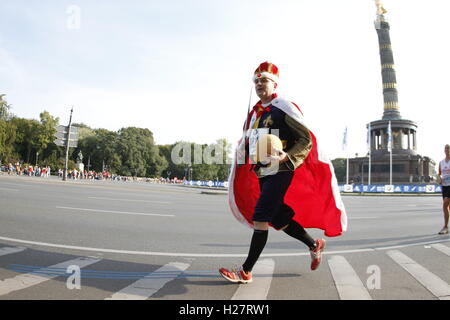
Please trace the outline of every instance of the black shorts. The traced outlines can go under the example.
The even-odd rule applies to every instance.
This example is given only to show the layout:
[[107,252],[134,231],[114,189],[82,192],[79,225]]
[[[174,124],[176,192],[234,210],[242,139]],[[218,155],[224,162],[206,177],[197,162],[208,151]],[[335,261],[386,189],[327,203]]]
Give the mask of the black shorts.
[[270,222],[275,229],[280,229],[288,224],[294,215],[294,210],[284,203],[284,196],[292,180],[294,172],[290,171],[286,171],[284,172],[279,172],[274,175],[270,175],[259,179],[260,189],[260,196],[256,204],[252,220],[258,222]]
[[442,197],[445,198],[450,198],[450,186],[442,186]]

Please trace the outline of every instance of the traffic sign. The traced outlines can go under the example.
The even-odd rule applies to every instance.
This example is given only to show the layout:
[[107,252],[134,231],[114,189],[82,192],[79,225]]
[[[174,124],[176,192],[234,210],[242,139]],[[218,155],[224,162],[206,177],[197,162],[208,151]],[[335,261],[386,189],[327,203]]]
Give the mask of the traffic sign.
[[[68,131],[68,126],[58,125],[56,129],[57,129],[57,131],[55,135],[55,138],[54,143],[59,146],[66,146],[68,135],[69,129]],[[70,126],[70,132],[69,147],[77,147],[78,139],[78,127],[74,126]]]
[[[55,139],[54,142],[57,146],[66,146],[66,143],[67,139]],[[69,142],[69,147],[73,147],[76,148],[78,144],[78,140],[74,140],[70,139]]]
[[[59,125],[58,125],[56,129],[58,132],[62,132],[67,133],[67,127],[69,126]],[[78,134],[78,127],[76,126],[71,126],[70,133],[73,134]]]

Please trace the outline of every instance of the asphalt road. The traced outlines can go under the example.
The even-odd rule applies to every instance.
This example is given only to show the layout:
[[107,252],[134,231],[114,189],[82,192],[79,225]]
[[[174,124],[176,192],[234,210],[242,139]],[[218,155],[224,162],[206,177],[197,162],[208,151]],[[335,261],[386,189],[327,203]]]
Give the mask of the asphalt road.
[[[351,299],[450,299],[449,236],[436,235],[443,223],[440,197],[343,196],[349,219],[349,229],[342,237],[327,238],[327,246],[321,267],[315,272],[309,270],[310,256],[305,246],[281,232],[271,230],[266,248],[254,271],[254,283],[246,285],[227,284],[217,273],[218,267],[238,265],[245,259],[252,231],[237,222],[228,209],[227,197],[222,194],[203,194],[200,189],[137,182],[73,181],[62,182],[54,178],[22,177],[0,175],[0,299],[135,299],[240,300],[323,299],[328,300]],[[320,230],[309,230],[314,237],[324,237]]]

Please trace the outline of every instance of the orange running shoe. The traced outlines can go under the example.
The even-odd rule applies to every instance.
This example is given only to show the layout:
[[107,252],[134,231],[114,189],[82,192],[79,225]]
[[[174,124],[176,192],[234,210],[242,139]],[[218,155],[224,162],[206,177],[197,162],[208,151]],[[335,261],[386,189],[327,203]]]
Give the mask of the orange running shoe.
[[324,250],[326,241],[323,239],[317,239],[316,242],[316,247],[314,250],[310,250],[311,260],[312,258],[311,265],[311,270],[316,270],[319,266],[321,261],[322,251]]
[[245,272],[241,267],[237,269],[233,269],[230,271],[225,268],[221,268],[219,271],[220,275],[226,279],[227,280],[233,283],[242,283],[244,284],[252,282],[252,273],[250,272]]

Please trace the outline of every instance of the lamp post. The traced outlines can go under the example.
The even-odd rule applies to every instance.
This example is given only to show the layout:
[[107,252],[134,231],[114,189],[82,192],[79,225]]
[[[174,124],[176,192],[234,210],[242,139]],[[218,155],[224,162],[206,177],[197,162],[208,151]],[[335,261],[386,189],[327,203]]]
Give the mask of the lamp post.
[[66,181],[67,179],[68,164],[69,148],[70,134],[72,118],[73,110],[73,106],[71,109],[69,124],[67,128],[67,133],[66,148],[65,161],[63,177],[63,181]]

